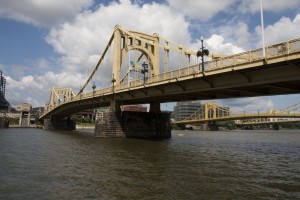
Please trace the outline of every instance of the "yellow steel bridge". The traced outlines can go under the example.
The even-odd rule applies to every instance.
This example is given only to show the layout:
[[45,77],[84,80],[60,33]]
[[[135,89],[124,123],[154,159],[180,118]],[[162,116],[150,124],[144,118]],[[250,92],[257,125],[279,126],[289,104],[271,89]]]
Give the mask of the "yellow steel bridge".
[[182,120],[174,121],[171,123],[176,124],[194,124],[198,123],[218,121],[237,120],[242,120],[237,123],[243,124],[252,123],[254,124],[259,122],[268,121],[272,121],[276,122],[277,121],[272,119],[277,118],[300,118],[300,103],[295,104],[284,108],[278,109],[272,109],[266,112],[255,111],[257,113],[243,111],[243,112],[231,110],[230,108],[217,105],[216,103],[207,102],[202,106],[194,113],[190,116]]
[[[224,57],[212,53],[203,66],[198,57],[196,51],[186,48],[160,36],[156,33],[152,35],[128,30],[117,25],[104,51],[92,72],[77,94],[70,88],[59,88],[53,87],[48,103],[45,107],[44,112],[40,119],[48,119],[53,117],[60,118],[67,117],[76,112],[90,108],[105,106],[110,106],[113,111],[119,110],[120,105],[141,104],[150,103],[151,111],[159,112],[159,104],[165,102],[218,99],[240,97],[247,97],[271,95],[300,93],[300,38],[272,45],[266,47],[266,57],[262,57],[262,48]],[[198,122],[212,118],[216,120],[248,118],[257,117],[298,117],[297,113],[260,113],[254,114],[238,113],[234,114],[224,109],[223,113],[231,113],[218,118],[215,113],[209,117],[207,111],[200,111],[185,121]],[[210,110],[217,106],[210,103],[205,106]],[[136,62],[141,64],[130,66],[126,64]],[[134,52],[128,57],[129,51]],[[135,73],[134,77],[129,75]],[[136,58],[132,57],[136,53]],[[105,85],[106,80],[109,84]]]

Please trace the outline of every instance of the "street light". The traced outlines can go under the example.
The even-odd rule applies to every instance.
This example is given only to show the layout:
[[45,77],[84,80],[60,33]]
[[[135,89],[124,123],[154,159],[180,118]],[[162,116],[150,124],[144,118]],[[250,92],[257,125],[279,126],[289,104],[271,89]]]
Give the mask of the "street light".
[[145,74],[148,73],[148,64],[145,63],[145,60],[142,65],[143,69],[142,68],[141,72],[144,76],[144,85],[145,83]]
[[111,78],[113,78],[111,82],[112,82],[113,86],[113,94],[114,92],[114,84],[116,81],[115,77],[114,79],[114,74],[113,72],[113,77]]
[[263,11],[263,7],[262,0],[260,0],[260,6],[261,18],[261,22],[262,36],[263,53],[264,60],[265,59],[266,59],[265,44],[264,29],[264,22]]
[[93,86],[92,87],[93,91],[93,95],[94,97],[94,93],[96,88],[95,81],[93,81]]
[[201,37],[201,51],[200,49],[197,53],[197,57],[200,57],[201,55],[202,63],[202,72],[204,72],[204,55],[208,56],[209,54],[209,50],[204,47],[203,44],[203,37]]

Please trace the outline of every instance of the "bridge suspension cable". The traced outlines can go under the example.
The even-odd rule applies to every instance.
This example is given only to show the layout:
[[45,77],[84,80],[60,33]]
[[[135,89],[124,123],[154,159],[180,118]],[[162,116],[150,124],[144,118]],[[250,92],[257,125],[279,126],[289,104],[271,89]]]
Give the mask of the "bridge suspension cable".
[[101,56],[96,65],[94,69],[89,77],[83,85],[77,94],[78,95],[82,93],[85,88],[91,80],[98,69],[104,58],[113,40],[113,34],[110,38],[108,43],[104,50],[104,51]]

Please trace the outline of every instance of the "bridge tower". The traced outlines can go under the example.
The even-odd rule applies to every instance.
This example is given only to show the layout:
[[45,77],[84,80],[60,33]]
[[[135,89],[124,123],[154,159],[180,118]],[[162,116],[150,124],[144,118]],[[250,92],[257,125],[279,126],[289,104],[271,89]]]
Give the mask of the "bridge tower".
[[138,61],[144,56],[147,60],[149,64],[149,73],[152,77],[159,74],[159,36],[156,32],[152,36],[150,35],[134,31],[130,31],[122,29],[119,25],[115,25],[115,30],[113,36],[114,43],[113,58],[113,78],[115,82],[115,85],[119,85],[121,80],[120,75],[121,66],[124,58],[125,58],[127,53],[132,50],[138,50],[141,54]]
[[[204,109],[205,113],[204,116],[205,120],[214,119],[218,118],[217,117],[217,104],[215,103],[210,103],[206,102],[204,105]],[[214,121],[210,123],[207,121],[205,121],[204,128],[204,130],[218,130],[218,126],[216,125],[215,121]]]
[[[121,113],[120,106],[120,101],[113,96],[110,102],[110,111],[103,111],[101,114],[102,117],[100,122],[96,125],[95,132],[95,136],[106,137],[120,137],[124,136],[129,137],[154,137],[167,138],[171,137],[170,115],[166,113],[161,113],[160,108],[160,102],[150,102],[150,113],[145,113],[127,112]],[[112,81],[116,87],[121,84],[121,66],[124,59],[129,51],[134,50],[139,51],[141,54],[136,62],[139,62],[143,57],[147,59],[148,65],[148,76],[155,76],[159,75],[159,35],[155,33],[151,35],[146,34],[134,31],[123,30],[119,25],[116,25],[113,37],[114,44],[113,55]]]
[[[50,110],[56,106],[67,101],[68,100],[72,100],[74,94],[71,88],[57,88],[53,87],[50,96],[49,103],[45,106],[44,110],[46,111]],[[53,129],[73,130],[77,127],[75,127],[75,123],[73,120],[72,122],[69,115],[66,119],[56,119],[52,116],[48,119],[44,119],[44,129],[52,130]]]
[[[122,29],[119,25],[115,25],[115,30],[113,36],[114,45],[113,52],[113,67],[112,71],[113,73],[112,78],[112,82],[114,82],[114,86],[117,86],[121,84],[121,77],[120,73],[123,60],[126,56],[128,52],[132,50],[138,50],[141,54],[137,61],[140,61],[143,57],[147,59],[148,64],[149,68],[148,76],[155,76],[159,74],[159,35],[156,33],[150,35],[134,31],[130,31]],[[113,99],[112,98],[111,105],[111,111],[118,111],[120,108],[120,103]],[[151,106],[151,110],[156,109],[159,104],[151,102]],[[156,108],[152,108],[153,106]]]

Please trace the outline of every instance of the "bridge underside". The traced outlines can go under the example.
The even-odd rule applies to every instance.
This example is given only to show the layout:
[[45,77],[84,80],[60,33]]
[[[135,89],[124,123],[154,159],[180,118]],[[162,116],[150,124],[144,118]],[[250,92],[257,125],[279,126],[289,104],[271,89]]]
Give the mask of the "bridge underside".
[[105,95],[97,94],[93,97],[66,103],[62,106],[60,106],[48,113],[45,117],[49,116],[64,117],[82,110],[89,108],[108,106],[113,100],[118,101],[120,105],[136,104],[172,102],[195,100],[222,99],[275,95],[292,94],[300,93],[300,58],[287,61],[277,61],[267,64],[262,61],[256,63],[255,66],[237,66],[229,68],[225,68],[212,71],[207,71],[203,73],[192,74],[188,76],[184,76],[174,79],[170,79],[163,82],[156,83],[154,82],[143,85],[133,90],[128,88],[109,93]]
[[[206,71],[204,75],[200,74],[194,76],[196,78],[184,80],[184,78],[174,81],[166,82],[166,84],[157,86],[152,88],[145,88],[134,93],[130,92],[135,98],[127,101],[130,103],[146,103],[150,95],[152,101],[164,102],[175,101],[198,100],[234,98],[277,95],[300,93],[300,64],[299,60],[292,63],[281,63],[281,65],[268,65],[240,70],[233,70],[222,73],[211,74]],[[120,97],[129,96],[126,94]]]

